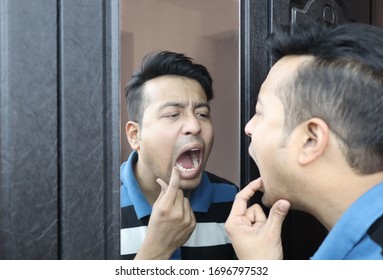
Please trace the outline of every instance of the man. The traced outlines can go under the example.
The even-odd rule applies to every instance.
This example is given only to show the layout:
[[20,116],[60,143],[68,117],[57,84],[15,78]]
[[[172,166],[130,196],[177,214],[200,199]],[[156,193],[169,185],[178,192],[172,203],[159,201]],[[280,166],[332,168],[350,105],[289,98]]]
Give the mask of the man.
[[164,51],[149,55],[143,61],[140,71],[135,74],[127,85],[126,92],[129,121],[126,125],[126,134],[133,151],[128,160],[121,167],[121,254],[123,259],[233,259],[235,254],[224,227],[237,191],[237,187],[225,180],[204,171],[213,143],[214,136],[209,103],[213,96],[211,76],[204,66],[194,63],[190,58],[178,53]]
[[[226,227],[238,257],[242,259],[282,259],[281,229],[284,218],[290,208],[308,212],[319,220],[330,232],[311,259],[383,259],[383,48],[383,31],[376,27],[356,23],[337,26],[328,26],[317,23],[281,29],[271,37],[270,47],[276,61],[260,90],[254,116],[245,127],[245,132],[252,140],[248,151],[260,169],[260,178],[252,182],[238,194],[227,222]],[[271,208],[268,219],[258,204],[247,208],[247,202],[258,190],[263,192],[262,203]]]

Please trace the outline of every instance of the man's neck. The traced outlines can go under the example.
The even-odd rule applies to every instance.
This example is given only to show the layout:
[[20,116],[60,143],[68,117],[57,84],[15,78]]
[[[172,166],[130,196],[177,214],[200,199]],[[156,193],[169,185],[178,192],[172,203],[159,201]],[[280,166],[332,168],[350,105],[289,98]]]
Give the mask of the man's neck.
[[367,175],[359,175],[349,176],[346,180],[344,175],[343,177],[343,181],[338,184],[334,184],[328,188],[327,194],[322,193],[322,197],[316,203],[318,206],[313,209],[313,215],[329,230],[331,230],[340,218],[355,201],[372,188],[382,182],[383,182],[383,172]]
[[151,172],[147,172],[141,168],[140,169],[139,162],[136,162],[133,167],[133,170],[137,181],[141,190],[149,204],[152,205],[154,204],[161,192],[161,186],[159,185]]

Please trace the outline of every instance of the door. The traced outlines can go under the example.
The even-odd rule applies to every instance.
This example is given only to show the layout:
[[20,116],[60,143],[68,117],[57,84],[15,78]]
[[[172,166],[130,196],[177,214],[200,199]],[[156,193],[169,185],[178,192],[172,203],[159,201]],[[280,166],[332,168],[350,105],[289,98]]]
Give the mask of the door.
[[0,0],[0,187],[0,259],[119,259],[119,119],[118,94],[119,88],[118,49],[119,0],[60,0],[56,1],[44,0]]
[[[375,1],[357,0],[349,0],[345,1],[337,0],[276,0],[272,1],[256,0],[241,0],[241,7],[241,125],[242,129],[253,115],[259,89],[271,66],[272,62],[266,51],[264,44],[264,38],[272,32],[274,27],[279,24],[289,24],[293,22],[300,22],[307,17],[324,20],[336,24],[348,21],[357,21],[371,24],[377,22],[376,17],[370,17],[378,13],[372,8],[377,6]],[[307,259],[311,257],[325,237],[327,233],[325,229],[318,221],[308,214],[297,211],[291,211],[285,221],[282,233],[282,239],[284,246],[284,259]],[[241,186],[245,186],[248,182],[260,176],[256,166],[248,154],[248,147],[251,139],[241,132]],[[260,194],[254,197],[252,202],[262,203]]]
[[239,58],[238,54],[239,42],[239,0],[121,0],[120,10],[121,18],[121,110],[121,162],[126,161],[130,153],[131,149],[126,137],[125,128],[128,117],[126,108],[125,87],[131,76],[140,66],[142,60],[145,55],[154,51],[167,50],[183,53],[191,58],[197,63],[203,64],[209,71],[213,79],[213,88],[215,96],[211,102],[212,120],[214,127],[214,145],[206,167],[208,171],[239,185],[240,176],[239,167],[239,124]]

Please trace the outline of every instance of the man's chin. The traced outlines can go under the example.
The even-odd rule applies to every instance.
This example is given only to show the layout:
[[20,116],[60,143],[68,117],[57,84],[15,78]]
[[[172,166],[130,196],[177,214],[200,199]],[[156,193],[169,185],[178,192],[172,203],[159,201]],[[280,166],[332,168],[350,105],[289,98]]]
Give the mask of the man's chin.
[[263,205],[269,208],[271,208],[272,204],[265,194],[264,193],[261,200]]
[[181,178],[180,183],[180,189],[182,189],[184,191],[191,191],[195,189],[199,186],[200,182],[201,182],[202,174],[200,173],[199,175],[192,178],[188,178],[188,179]]

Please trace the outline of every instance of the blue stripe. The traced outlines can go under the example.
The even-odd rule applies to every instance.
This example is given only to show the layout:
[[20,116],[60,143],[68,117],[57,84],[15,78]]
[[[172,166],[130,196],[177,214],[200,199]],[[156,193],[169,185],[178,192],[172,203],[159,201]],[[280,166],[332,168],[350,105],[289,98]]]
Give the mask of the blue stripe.
[[226,202],[233,201],[233,197],[237,194],[238,190],[234,185],[226,184],[221,184],[223,183],[218,184],[216,183],[212,183],[211,185],[214,189],[214,194],[213,203]]

